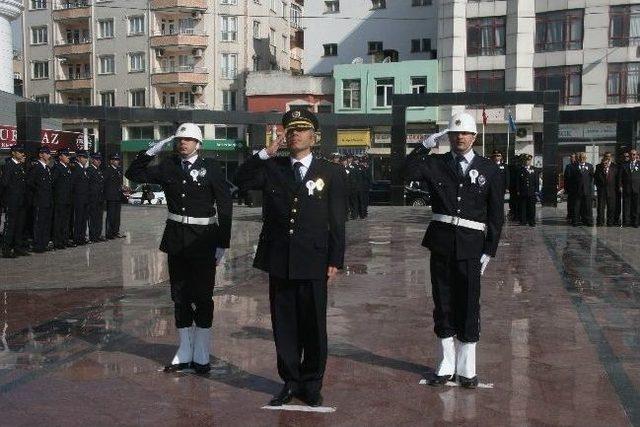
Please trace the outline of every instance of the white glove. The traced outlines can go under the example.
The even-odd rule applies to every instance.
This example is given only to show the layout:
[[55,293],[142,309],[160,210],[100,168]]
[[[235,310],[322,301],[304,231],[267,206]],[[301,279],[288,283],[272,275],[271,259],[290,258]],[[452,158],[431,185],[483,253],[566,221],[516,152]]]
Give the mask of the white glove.
[[481,274],[482,276],[488,264],[491,259],[491,256],[486,254],[483,254],[481,257],[480,261],[481,265]]
[[173,135],[165,139],[160,141],[149,148],[146,152],[146,154],[150,156],[154,156],[160,153],[163,149],[166,144],[172,141],[173,141],[174,137]]
[[448,132],[448,129],[445,129],[440,132],[430,135],[426,140],[422,141],[423,146],[428,149],[435,147],[437,144],[437,140]]
[[225,253],[226,250],[223,248],[216,248],[215,257],[216,266],[218,266],[221,264],[224,257]]

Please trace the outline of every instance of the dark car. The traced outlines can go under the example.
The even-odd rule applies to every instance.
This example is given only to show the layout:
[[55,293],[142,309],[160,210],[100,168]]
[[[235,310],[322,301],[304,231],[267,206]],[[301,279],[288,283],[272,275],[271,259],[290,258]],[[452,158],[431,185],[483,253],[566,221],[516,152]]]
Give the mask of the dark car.
[[369,192],[369,205],[391,205],[391,188],[389,180],[379,180],[372,182]]
[[405,206],[429,206],[431,203],[430,198],[430,194],[427,186],[425,183],[418,181],[413,181],[405,186]]

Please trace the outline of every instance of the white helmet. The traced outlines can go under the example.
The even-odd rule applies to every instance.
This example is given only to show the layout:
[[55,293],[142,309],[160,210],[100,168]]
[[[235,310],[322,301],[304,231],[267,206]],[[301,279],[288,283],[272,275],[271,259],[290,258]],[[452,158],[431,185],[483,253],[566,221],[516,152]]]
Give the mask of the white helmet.
[[470,114],[462,112],[464,113],[458,113],[453,115],[449,123],[448,130],[450,132],[470,132],[477,135],[477,128],[475,120]]
[[201,144],[203,139],[201,128],[195,124],[191,123],[184,123],[179,126],[175,134],[174,138],[189,138],[197,140]]

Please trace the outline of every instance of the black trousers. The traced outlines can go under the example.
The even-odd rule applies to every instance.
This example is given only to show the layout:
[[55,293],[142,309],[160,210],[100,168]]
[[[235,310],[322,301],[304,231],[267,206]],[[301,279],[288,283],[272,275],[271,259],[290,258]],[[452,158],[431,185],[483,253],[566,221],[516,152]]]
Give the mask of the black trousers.
[[435,334],[440,338],[446,338],[456,336],[461,342],[479,342],[480,324],[480,258],[457,260],[454,253],[448,256],[431,252],[430,265],[433,298],[435,307],[433,313]]
[[89,237],[91,241],[96,240],[102,235],[104,203],[100,201],[101,202],[91,202],[89,205]]
[[368,215],[369,195],[369,191],[360,191],[358,194],[359,210],[359,214],[360,218],[365,219]]
[[584,225],[593,225],[593,219],[592,195],[575,195],[573,207],[573,212],[572,224],[577,225],[581,219]]
[[615,216],[616,212],[616,193],[607,193],[604,189],[598,190],[597,201],[597,215],[596,220],[597,224],[602,225],[606,224],[609,225],[614,225],[616,222]]
[[18,250],[24,250],[24,232],[25,216],[26,210],[22,207],[7,207],[5,213],[5,219],[3,237],[3,243],[2,247],[3,251]]
[[107,201],[106,204],[106,234],[105,232],[107,238],[112,238],[119,234],[120,229],[121,207],[121,203],[118,201]]
[[359,215],[360,211],[360,207],[359,192],[357,191],[353,191],[349,193],[349,205],[350,215],[351,219],[357,219]]
[[625,214],[626,220],[624,223],[626,225],[630,225],[635,226],[640,225],[640,194],[636,193],[625,193],[623,199],[623,209]]
[[573,220],[574,214],[575,196],[571,193],[567,193],[567,219],[569,220]]
[[72,204],[54,204],[53,223],[53,236],[54,246],[59,247],[65,246],[69,239],[69,227],[72,208]]
[[52,207],[34,207],[34,212],[33,225],[34,229],[33,234],[34,234],[33,247],[36,250],[45,250],[51,238],[51,233]]
[[521,214],[520,201],[520,196],[515,192],[511,192],[509,201],[510,215],[510,219],[515,222],[520,221]]
[[523,224],[535,225],[536,203],[536,196],[534,195],[532,196],[521,196],[519,201],[520,209],[520,223]]
[[291,385],[295,390],[309,394],[318,393],[321,389],[328,353],[326,323],[327,299],[327,279],[319,280],[290,280],[270,276],[269,285],[269,294],[272,325],[277,355],[278,372],[283,381]]
[[615,224],[618,225],[621,223],[622,207],[622,192],[618,191],[616,191],[616,197],[615,212],[614,217],[615,215]]
[[195,325],[201,328],[210,328],[212,324],[214,307],[212,298],[215,281],[216,268],[214,254],[209,257],[198,258],[174,255],[168,255],[168,263],[171,288],[171,297],[174,304],[174,311],[176,328],[183,328]]
[[86,236],[88,217],[89,206],[88,202],[74,202],[73,208],[74,222],[73,230],[74,240],[77,243],[83,242],[86,240]]

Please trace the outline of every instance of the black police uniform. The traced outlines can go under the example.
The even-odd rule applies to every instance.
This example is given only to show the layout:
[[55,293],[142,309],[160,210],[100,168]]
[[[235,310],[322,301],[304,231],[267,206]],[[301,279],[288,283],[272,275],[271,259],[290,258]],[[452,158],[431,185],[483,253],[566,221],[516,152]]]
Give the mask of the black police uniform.
[[33,210],[33,248],[34,252],[44,252],[46,249],[51,237],[51,230],[53,209],[52,176],[49,166],[37,161],[32,167],[27,176],[27,185],[31,198]]
[[79,163],[75,167],[72,172],[73,217],[73,232],[75,244],[87,244],[86,235],[88,218],[89,204],[89,192],[90,190],[88,170]]
[[[479,307],[481,268],[480,258],[484,254],[495,256],[504,220],[504,193],[503,182],[496,164],[492,161],[476,154],[463,177],[458,170],[459,165],[452,153],[429,155],[430,149],[420,146],[407,156],[405,171],[407,181],[424,181],[430,189],[433,213],[457,217],[485,224],[487,229],[483,231],[432,220],[421,243],[431,251],[430,268],[435,309],[433,314],[436,334],[440,339],[456,336],[459,341],[472,343],[479,341],[480,327]],[[470,177],[470,171],[475,169],[478,173],[475,184]]]
[[521,166],[517,163],[520,162],[516,159],[512,164],[507,165],[508,170],[509,182],[509,219],[516,222],[520,220],[520,207],[518,191],[517,185],[518,177],[519,170]]
[[[330,265],[342,269],[345,245],[346,195],[344,170],[342,166],[313,157],[304,177],[296,174],[290,157],[275,157],[262,161],[257,153],[238,168],[236,182],[244,190],[263,190],[263,225],[253,266],[269,274],[269,290],[272,326],[276,348],[278,372],[285,383],[285,387],[306,398],[308,402],[317,401],[322,384],[327,357],[326,313],[327,299],[327,270]],[[305,111],[289,111],[283,118],[283,127],[302,121],[318,126],[314,115]],[[307,186],[309,182],[320,183],[311,193]]]
[[597,188],[597,214],[596,221],[597,225],[606,225],[611,226],[615,225],[617,221],[615,217],[616,211],[616,205],[617,193],[619,186],[619,175],[617,165],[611,163],[607,166],[603,163],[596,165],[594,180]]
[[623,190],[623,205],[624,215],[626,222],[622,225],[638,227],[640,224],[640,162],[629,162],[624,165],[620,174],[620,179]]
[[[123,175],[121,170],[111,165],[105,166],[104,175],[105,182],[104,187],[104,197],[106,201],[106,238],[110,239],[120,236],[121,211],[122,195]],[[112,159],[116,158],[112,156]]]
[[[181,158],[176,155],[162,159],[156,166],[150,163],[157,157],[141,152],[131,164],[125,174],[130,181],[158,184],[162,186],[166,196],[169,213],[183,217],[208,218],[216,216],[216,207],[218,224],[202,225],[190,224],[167,219],[160,247],[161,251],[167,253],[172,297],[175,307],[175,322],[178,329],[192,326],[194,322],[198,328],[211,328],[213,316],[213,291],[215,279],[215,256],[216,248],[228,248],[230,242],[232,203],[220,166],[216,161],[199,155],[189,170],[184,170]],[[198,172],[196,178],[189,174],[194,171]]]
[[369,197],[369,193],[371,186],[371,178],[369,173],[369,169],[364,165],[360,164],[358,167],[360,176],[358,201],[359,209],[359,217],[363,219],[367,218],[368,214]]
[[104,206],[104,187],[105,179],[102,170],[90,165],[87,169],[87,173],[89,177],[89,239],[93,242],[104,240],[102,237],[103,218]]
[[532,166],[522,166],[519,171],[517,182],[517,188],[519,199],[520,214],[519,216],[521,225],[527,224],[533,226],[535,225],[536,207],[536,196],[539,186],[539,172],[535,170]]
[[65,248],[68,244],[70,231],[70,225],[72,210],[72,172],[69,166],[57,161],[52,170],[52,180],[54,211],[53,216],[54,220],[53,225],[53,235],[54,247],[61,249]]
[[574,216],[573,209],[575,204],[573,191],[574,189],[574,179],[572,174],[574,171],[573,165],[574,167],[575,163],[571,162],[566,165],[563,173],[564,191],[567,197],[567,220],[573,221]]
[[6,210],[2,249],[3,256],[10,257],[17,255],[26,255],[24,240],[24,230],[26,207],[26,173],[22,163],[17,163],[12,159],[5,164],[0,184],[2,190],[4,205]]
[[570,190],[573,195],[573,205],[572,212],[573,214],[572,223],[575,227],[581,219],[583,224],[589,226],[593,226],[593,212],[592,205],[593,187],[594,167],[589,163],[582,164],[577,163],[571,166],[570,173]]
[[355,165],[351,164],[346,170],[348,183],[348,194],[349,206],[350,218],[354,220],[358,218],[360,210],[360,199],[359,199],[361,183],[361,172]]

